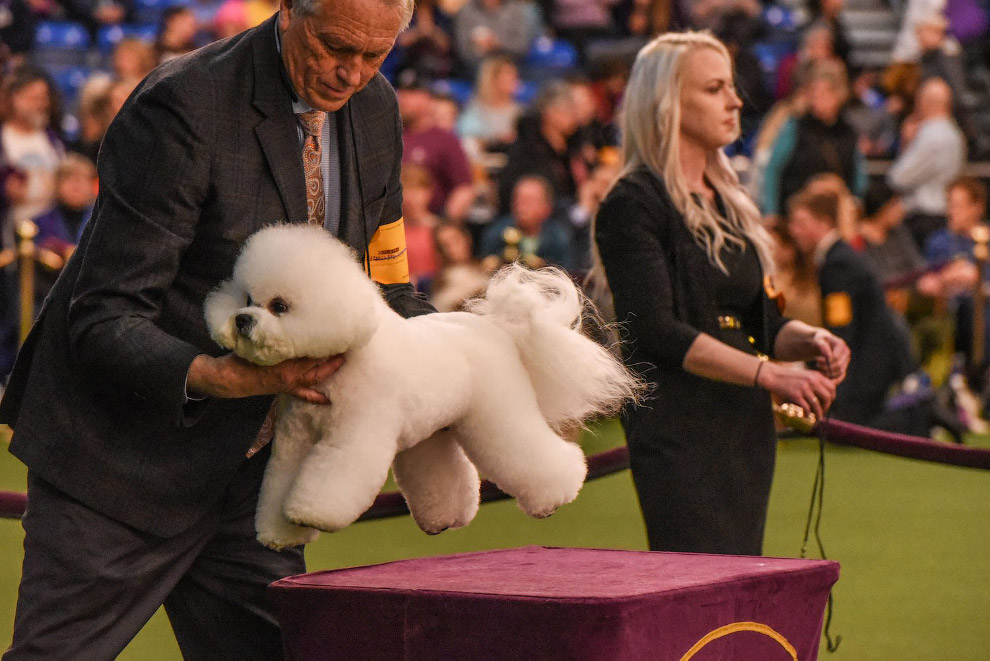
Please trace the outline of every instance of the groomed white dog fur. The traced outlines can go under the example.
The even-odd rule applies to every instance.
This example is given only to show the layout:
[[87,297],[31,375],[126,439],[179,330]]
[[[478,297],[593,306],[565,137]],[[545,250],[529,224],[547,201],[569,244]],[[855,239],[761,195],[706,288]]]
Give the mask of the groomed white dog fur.
[[207,297],[205,312],[211,335],[218,343],[249,361],[268,366],[291,358],[345,355],[343,366],[318,388],[332,404],[316,405],[281,395],[273,452],[265,475],[255,520],[259,541],[275,549],[313,541],[320,530],[337,531],[353,522],[370,507],[387,477],[389,466],[417,524],[429,534],[468,524],[479,506],[479,470],[533,517],[545,517],[577,496],[587,472],[583,450],[557,433],[563,426],[613,411],[640,393],[641,383],[608,352],[579,331],[585,301],[566,274],[553,268],[531,271],[515,265],[504,268],[493,279],[484,297],[471,303],[469,312],[439,313],[404,319],[390,309],[349,248],[319,228],[285,225],[263,229],[249,239],[235,265],[233,276]]

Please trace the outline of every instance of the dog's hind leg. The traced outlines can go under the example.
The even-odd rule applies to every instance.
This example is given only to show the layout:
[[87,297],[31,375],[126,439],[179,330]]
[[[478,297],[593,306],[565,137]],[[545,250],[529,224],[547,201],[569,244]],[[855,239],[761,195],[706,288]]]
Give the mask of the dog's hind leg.
[[446,530],[466,526],[474,517],[478,511],[480,481],[477,471],[458,444],[454,432],[441,430],[414,446],[399,453],[393,463],[393,473],[396,483],[403,495],[418,526],[430,535]]
[[396,454],[398,431],[376,424],[376,416],[366,411],[361,411],[351,420],[341,420],[332,433],[318,441],[309,454],[291,488],[283,510],[286,518],[297,524],[329,532],[337,531],[351,524],[370,507],[387,478],[389,467]]
[[575,499],[587,474],[585,456],[580,446],[563,439],[548,426],[537,407],[535,399],[509,396],[493,400],[490,405],[472,415],[471,419],[458,426],[459,438],[466,454],[484,477],[492,481],[503,491],[515,497],[521,509],[531,516],[541,518],[548,516],[558,507]]

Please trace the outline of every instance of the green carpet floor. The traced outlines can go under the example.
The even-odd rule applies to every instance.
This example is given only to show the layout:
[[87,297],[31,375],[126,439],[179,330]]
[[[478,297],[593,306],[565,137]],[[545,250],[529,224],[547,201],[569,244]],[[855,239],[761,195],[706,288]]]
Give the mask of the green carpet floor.
[[[822,534],[828,555],[842,564],[842,575],[836,587],[832,633],[843,637],[835,655],[822,651],[821,658],[841,660],[961,660],[990,659],[990,472],[936,465],[852,449],[829,447],[827,451],[827,480]],[[644,549],[646,542],[629,473],[625,472],[588,483],[577,500],[542,522],[529,519],[510,501],[485,505],[469,527],[430,537],[419,531],[408,517],[355,524],[341,533],[323,535],[307,552],[310,571],[448,553],[526,545]],[[771,502],[765,549],[766,555],[798,557],[817,459],[817,444],[809,440],[792,440],[779,443],[777,472]],[[10,640],[22,552],[22,532],[17,521],[0,521],[0,648]],[[160,611],[119,658],[132,661],[169,661],[180,658],[165,615]],[[0,489],[24,489],[25,470],[12,456],[0,450]],[[589,454],[613,446],[619,436],[616,424],[605,424],[596,436],[585,436],[584,445]],[[975,441],[990,446],[986,438]]]

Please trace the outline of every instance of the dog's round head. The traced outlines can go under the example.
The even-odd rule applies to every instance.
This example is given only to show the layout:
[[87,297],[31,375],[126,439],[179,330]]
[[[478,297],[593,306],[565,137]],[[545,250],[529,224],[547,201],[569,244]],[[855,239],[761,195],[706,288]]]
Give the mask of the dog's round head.
[[254,364],[271,365],[288,359],[305,357],[320,358],[343,353],[367,343],[377,328],[380,305],[384,305],[377,287],[360,268],[353,251],[320,228],[298,225],[278,225],[261,230],[249,238],[235,264],[233,275],[208,296],[205,303],[206,322],[211,336],[217,343]]

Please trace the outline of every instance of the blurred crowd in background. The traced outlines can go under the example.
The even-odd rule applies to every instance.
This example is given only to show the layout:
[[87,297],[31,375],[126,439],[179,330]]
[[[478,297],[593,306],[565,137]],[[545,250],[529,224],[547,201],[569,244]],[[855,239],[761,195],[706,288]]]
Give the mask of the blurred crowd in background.
[[[965,431],[983,431],[990,309],[977,294],[985,281],[986,213],[990,150],[990,59],[987,0],[779,0],[781,4],[761,4],[756,0],[419,0],[411,26],[400,37],[381,70],[396,88],[404,129],[404,214],[412,280],[441,311],[453,310],[483,289],[491,272],[506,261],[559,266],[581,281],[592,265],[592,224],[599,203],[621,170],[617,116],[632,60],[645,41],[667,30],[708,29],[725,42],[735,59],[737,85],[743,101],[741,138],[727,150],[777,243],[773,289],[782,294],[786,314],[820,326],[846,328],[855,360],[878,355],[874,382],[861,387],[880,393],[875,406],[856,421],[881,426],[886,412],[920,397],[935,398],[940,425],[958,440]],[[40,304],[88,219],[99,186],[95,163],[103,134],[135,86],[154,66],[259,24],[279,9],[271,0],[0,0],[0,227],[2,275],[0,371],[9,372],[18,340],[17,229],[25,219],[36,223],[38,252],[35,304]],[[822,238],[848,242],[871,267],[841,289],[819,280]],[[868,332],[882,316],[889,331],[882,338]]]

